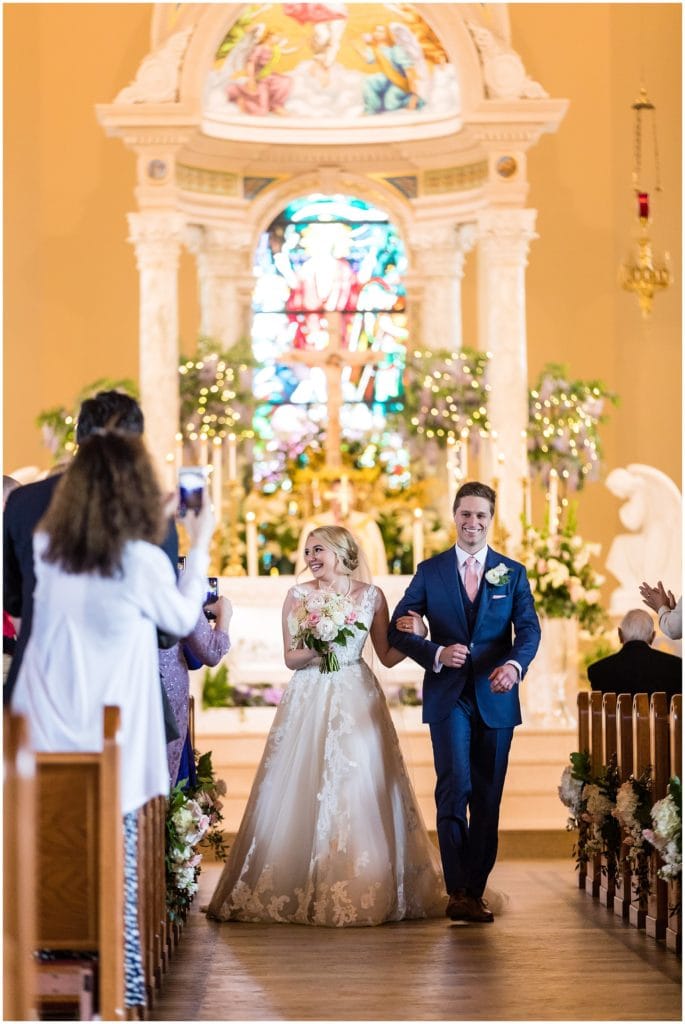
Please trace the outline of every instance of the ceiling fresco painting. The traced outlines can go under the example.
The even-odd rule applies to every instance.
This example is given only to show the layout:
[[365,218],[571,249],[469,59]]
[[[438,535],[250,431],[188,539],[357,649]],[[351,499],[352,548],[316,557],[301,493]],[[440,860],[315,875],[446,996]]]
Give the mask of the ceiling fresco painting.
[[246,7],[219,45],[205,85],[205,110],[215,118],[228,120],[298,118],[320,123],[365,121],[371,118],[405,122],[456,116],[461,111],[457,72],[435,34],[413,4],[288,3]]

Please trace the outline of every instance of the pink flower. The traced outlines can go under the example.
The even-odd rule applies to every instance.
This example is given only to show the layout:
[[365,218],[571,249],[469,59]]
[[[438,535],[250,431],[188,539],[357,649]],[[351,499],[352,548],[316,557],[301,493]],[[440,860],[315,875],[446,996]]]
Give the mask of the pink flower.
[[537,572],[540,574],[547,572],[548,566],[546,560],[539,558],[537,564]]
[[307,617],[306,624],[307,627],[312,627],[316,626],[319,622],[321,618],[321,614],[318,612],[310,612]]
[[351,610],[345,617],[345,623],[349,625],[356,623],[356,612]]

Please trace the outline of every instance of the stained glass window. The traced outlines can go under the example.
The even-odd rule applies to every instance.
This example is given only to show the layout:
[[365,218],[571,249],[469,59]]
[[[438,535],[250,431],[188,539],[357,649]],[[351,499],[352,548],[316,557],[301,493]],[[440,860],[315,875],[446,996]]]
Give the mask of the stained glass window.
[[340,195],[311,195],[291,203],[271,224],[260,240],[255,258],[256,285],[253,304],[253,350],[258,367],[254,372],[255,416],[255,483],[272,486],[282,479],[287,458],[307,459],[307,452],[323,448],[328,418],[338,416],[343,444],[354,442],[363,456],[364,445],[377,445],[385,432],[387,415],[402,409],[402,384],[407,336],[404,277],[407,264],[403,244],[386,213],[359,199]]

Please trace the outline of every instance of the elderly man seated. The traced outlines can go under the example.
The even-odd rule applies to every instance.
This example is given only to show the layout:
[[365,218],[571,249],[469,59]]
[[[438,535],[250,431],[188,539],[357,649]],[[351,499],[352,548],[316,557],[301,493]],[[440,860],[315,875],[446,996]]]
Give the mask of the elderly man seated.
[[655,634],[653,620],[647,612],[641,609],[634,609],[627,612],[618,628],[618,635],[622,646],[619,651],[588,666],[588,676],[592,689],[604,692],[627,693],[633,694],[642,693],[664,692],[669,696],[682,691],[682,658],[656,650],[651,647]]

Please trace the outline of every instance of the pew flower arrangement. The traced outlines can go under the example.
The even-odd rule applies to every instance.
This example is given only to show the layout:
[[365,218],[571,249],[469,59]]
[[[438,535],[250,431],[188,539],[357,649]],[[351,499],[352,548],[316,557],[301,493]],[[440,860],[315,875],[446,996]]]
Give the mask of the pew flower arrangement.
[[191,787],[185,779],[171,790],[167,809],[165,858],[167,889],[167,906],[171,920],[177,920],[185,915],[197,890],[202,858],[199,846],[209,845],[221,859],[225,859],[223,836],[218,826],[222,820],[220,797],[226,793],[225,782],[215,779],[211,761],[211,752],[196,758],[197,781]]
[[557,534],[550,535],[548,529],[537,530],[527,523],[520,556],[526,568],[537,612],[548,618],[577,618],[580,627],[593,634],[601,630],[605,624],[606,614],[600,604],[600,587],[605,579],[590,565],[590,558],[599,554],[600,544],[587,543],[578,535],[575,509],[569,506],[567,514],[563,517]]
[[639,898],[646,897],[649,892],[649,861],[645,829],[651,822],[651,771],[647,769],[638,777],[632,776],[619,787],[616,797],[616,807],[613,813],[624,831],[623,854],[629,865],[636,881],[636,894]]
[[571,765],[564,770],[558,791],[560,798],[571,813],[567,825],[568,830],[578,829],[578,837],[573,850],[578,868],[592,856],[602,854],[606,857],[606,870],[609,877],[615,877],[621,846],[621,832],[619,823],[614,814],[620,781],[615,757],[594,776],[591,771],[589,756],[583,752],[574,752],[570,755]]
[[659,851],[663,863],[659,870],[660,877],[667,880],[674,880],[680,878],[682,871],[682,792],[680,779],[675,775],[669,782],[667,797],[655,803],[651,810],[651,828],[644,829],[644,837]]

